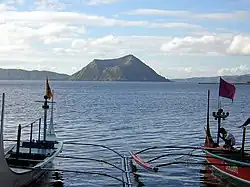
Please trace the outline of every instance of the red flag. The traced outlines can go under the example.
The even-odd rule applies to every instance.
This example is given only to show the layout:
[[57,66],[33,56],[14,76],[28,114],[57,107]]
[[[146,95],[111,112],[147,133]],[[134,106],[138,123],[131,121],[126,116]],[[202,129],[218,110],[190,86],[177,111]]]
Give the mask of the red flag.
[[234,85],[227,82],[220,77],[219,95],[221,97],[223,97],[228,98],[233,100],[235,96],[236,89]]

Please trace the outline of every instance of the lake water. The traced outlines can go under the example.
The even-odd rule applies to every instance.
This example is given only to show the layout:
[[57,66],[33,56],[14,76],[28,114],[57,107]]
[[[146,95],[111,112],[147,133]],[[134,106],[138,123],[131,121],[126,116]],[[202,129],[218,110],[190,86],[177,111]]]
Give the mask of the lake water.
[[[211,112],[217,110],[218,85],[203,85],[191,83],[150,83],[128,82],[63,82],[51,81],[51,86],[55,91],[56,108],[54,120],[56,124],[55,128],[59,139],[65,141],[73,141],[77,143],[89,143],[102,144],[110,147],[123,154],[128,155],[129,151],[138,151],[146,147],[167,145],[198,146],[202,145],[204,141],[204,127],[206,120],[207,89],[211,89]],[[42,116],[41,103],[34,102],[43,99],[44,91],[44,81],[0,81],[0,92],[6,92],[6,122],[4,132],[5,139],[16,139],[17,125],[30,123],[35,119]],[[218,180],[202,165],[185,164],[162,167],[158,173],[151,173],[139,168],[139,183],[148,187],[173,186],[190,186],[194,187],[205,186],[228,186],[228,184]],[[241,145],[241,129],[237,128],[249,117],[250,91],[250,85],[236,85],[237,91],[233,105],[229,99],[222,100],[225,111],[229,111],[230,115],[227,120],[223,122],[223,126],[231,131],[236,137],[237,145]],[[64,172],[59,172],[60,178],[63,182],[63,186],[68,187],[93,186],[122,186],[118,181],[102,176]],[[121,172],[109,166],[91,161],[56,158],[54,169],[103,172],[117,177],[121,177]],[[119,165],[120,161],[113,153],[96,147],[86,146],[64,145],[62,156],[73,156],[103,159]],[[157,149],[142,154],[146,160],[165,153],[188,153],[193,150],[161,150]],[[157,162],[185,161],[190,162],[203,162],[204,158],[195,159],[185,156],[172,156],[162,159]],[[40,186],[53,186],[54,177],[47,177]],[[215,133],[216,121],[210,118],[213,133]],[[203,154],[198,149],[192,154]]]

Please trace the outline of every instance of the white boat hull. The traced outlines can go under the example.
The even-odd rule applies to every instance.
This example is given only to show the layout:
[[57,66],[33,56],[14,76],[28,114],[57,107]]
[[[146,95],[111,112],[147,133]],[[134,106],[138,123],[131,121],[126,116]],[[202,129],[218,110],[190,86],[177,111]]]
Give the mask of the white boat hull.
[[[20,187],[28,185],[36,181],[39,181],[47,172],[48,171],[45,169],[52,168],[52,164],[55,157],[61,152],[63,144],[62,142],[58,142],[56,149],[57,148],[55,153],[49,157],[45,159],[40,163],[30,169],[23,168],[9,167],[5,158],[6,157],[0,156],[0,163],[2,167],[0,169],[0,187],[2,183],[3,185],[4,183],[4,187]],[[2,156],[3,154],[0,153]]]
[[[45,101],[43,106],[45,115],[44,116],[44,139],[42,142],[40,139],[40,125],[39,128],[39,139],[36,141],[32,140],[32,132],[33,122],[31,125],[31,136],[30,141],[21,142],[20,138],[21,136],[21,125],[18,126],[18,136],[16,145],[11,146],[7,149],[4,149],[3,135],[4,119],[4,106],[5,94],[3,94],[2,101],[2,105],[0,131],[0,186],[7,187],[20,187],[28,185],[33,182],[41,179],[44,174],[48,171],[47,169],[52,167],[52,163],[55,157],[61,152],[64,143],[56,141],[56,136],[54,131],[53,122],[53,109],[51,115],[51,119],[48,137],[49,141],[45,139],[47,138],[46,133],[47,129],[46,128],[47,111],[49,107],[47,104],[47,99],[45,96]],[[41,123],[41,117],[39,120],[39,126]],[[53,101],[52,103],[52,110],[53,108]]]
[[32,170],[26,169],[22,169],[10,168],[10,171],[6,172],[0,172],[0,184],[4,184],[4,187],[19,187],[26,186],[32,183],[32,182],[39,181],[45,173],[46,171],[42,169]]

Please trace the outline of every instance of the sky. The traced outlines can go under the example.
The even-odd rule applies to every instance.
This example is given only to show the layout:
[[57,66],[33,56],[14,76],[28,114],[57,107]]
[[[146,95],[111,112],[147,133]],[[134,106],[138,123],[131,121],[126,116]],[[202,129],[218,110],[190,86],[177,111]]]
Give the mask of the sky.
[[250,0],[0,0],[0,68],[17,68],[29,70],[47,70],[62,73],[72,74],[81,69],[94,59],[107,59],[120,57],[129,54],[133,54],[161,75],[171,79],[204,76],[240,75],[250,73]]

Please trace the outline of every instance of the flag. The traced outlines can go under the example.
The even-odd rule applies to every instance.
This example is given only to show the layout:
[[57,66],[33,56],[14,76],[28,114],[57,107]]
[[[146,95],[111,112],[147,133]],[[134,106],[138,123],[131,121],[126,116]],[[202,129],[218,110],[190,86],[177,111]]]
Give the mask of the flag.
[[228,98],[233,100],[235,96],[236,89],[234,85],[227,82],[220,77],[219,95],[221,97],[223,97]]
[[51,99],[53,96],[53,94],[50,87],[48,80],[48,78],[46,78],[46,97],[47,95],[48,99]]

